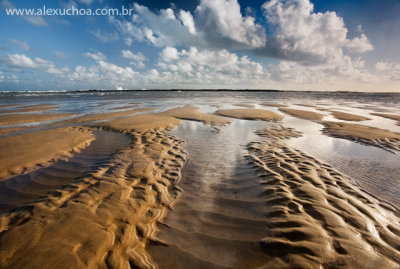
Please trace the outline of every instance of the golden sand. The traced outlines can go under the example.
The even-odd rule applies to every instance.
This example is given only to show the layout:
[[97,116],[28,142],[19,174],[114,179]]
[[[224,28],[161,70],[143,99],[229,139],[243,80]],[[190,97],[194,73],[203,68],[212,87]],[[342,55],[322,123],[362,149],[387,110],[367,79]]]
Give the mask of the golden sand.
[[71,155],[71,152],[75,152],[89,145],[94,138],[92,134],[85,129],[67,128],[60,128],[5,137],[0,137],[0,180],[14,175],[31,171],[49,163],[58,159],[67,157]]
[[291,128],[283,127],[285,126],[274,124],[276,125],[270,126],[256,132],[256,134],[262,137],[266,137],[270,139],[280,139],[282,140],[292,138],[301,137],[302,133],[295,130],[296,129]]
[[258,109],[226,109],[224,110],[216,110],[215,114],[223,116],[236,118],[243,119],[258,120],[277,121],[281,120],[283,117],[277,113],[268,110]]
[[48,114],[16,114],[4,115],[0,116],[0,126],[15,124],[20,124],[37,122],[44,121],[52,120],[71,116],[74,114],[67,113],[59,114],[54,114],[50,113]]
[[310,111],[294,109],[286,108],[279,108],[279,110],[293,116],[303,119],[317,121],[321,120],[323,117],[323,115],[319,113]]
[[364,116],[347,113],[339,111],[331,111],[331,114],[336,118],[340,120],[353,121],[359,121],[372,120],[369,118]]
[[36,105],[26,106],[14,107],[16,108],[0,111],[0,113],[15,113],[34,112],[38,112],[54,110],[58,108],[58,105],[54,104],[45,104],[41,105]]
[[[105,113],[84,118],[81,122],[105,119],[114,119],[109,121],[98,123],[97,126],[125,133],[133,138],[131,144],[118,152],[108,161],[68,185],[0,217],[0,268],[153,268],[157,266],[145,247],[149,245],[166,245],[156,237],[159,225],[173,207],[181,193],[178,184],[186,157],[181,140],[166,133],[166,129],[176,126],[184,119],[200,121],[215,125],[228,124],[228,119],[218,116],[201,113],[194,107],[182,107],[159,113],[129,116],[117,119],[115,114]],[[249,154],[248,159],[258,173],[261,191],[259,195],[265,197],[264,220],[254,220],[268,228],[268,232],[254,244],[256,250],[264,253],[263,268],[397,268],[400,261],[400,230],[398,209],[371,196],[352,184],[351,180],[328,165],[286,145],[282,140],[302,135],[298,131],[275,124],[256,133],[268,138],[268,142],[253,142],[247,146]],[[39,164],[44,164],[87,146],[93,138],[89,130],[84,128],[59,128],[38,132],[0,138],[0,161],[0,171],[7,171],[3,177],[33,169]],[[324,125],[326,134],[363,142],[385,147],[395,146],[400,134],[361,125],[319,121]],[[217,110],[218,115],[238,118],[277,121],[283,117],[271,111],[255,109]],[[318,121],[322,116],[289,110],[297,116]],[[247,219],[234,219],[241,222]]]
[[397,121],[397,124],[400,125],[400,115],[396,114],[384,113],[370,113],[373,115],[382,117],[390,119]]
[[129,110],[125,111],[121,111],[105,113],[100,113],[88,115],[83,116],[69,120],[60,123],[79,123],[97,121],[107,120],[119,117],[131,115],[142,112],[145,112],[153,110],[152,108],[142,108],[144,109]]
[[400,244],[400,238],[399,211],[389,204],[383,203],[351,184],[351,180],[329,166],[318,161],[302,152],[295,150],[276,140],[263,143],[250,143],[248,147],[250,154],[250,162],[257,167],[267,201],[266,221],[270,231],[260,242],[260,248],[271,258],[265,261],[264,268],[397,268],[400,261],[400,253],[397,248]]
[[181,119],[188,120],[200,121],[205,123],[219,126],[231,123],[231,122],[232,121],[227,118],[215,115],[205,114],[198,111],[199,107],[185,106],[187,107],[183,107],[171,109],[161,113],[159,114],[170,116]]
[[372,145],[386,149],[390,151],[394,150],[399,152],[400,148],[400,134],[386,130],[381,129],[368,126],[350,123],[336,122],[332,122],[325,121],[321,122],[325,127],[323,131],[327,134],[335,137],[344,138],[365,144]]
[[5,135],[16,132],[21,131],[25,129],[26,129],[28,128],[20,127],[11,127],[7,128],[0,128],[0,135]]
[[128,117],[121,119],[112,120],[98,125],[116,130],[120,130],[124,132],[128,132],[133,130],[136,131],[147,131],[155,129],[160,129],[171,128],[179,124],[180,120],[173,117],[157,114],[143,114],[145,115],[140,115]]
[[[151,258],[145,250],[147,243],[163,244],[155,238],[157,231],[156,225],[164,218],[181,192],[176,185],[181,176],[180,171],[185,159],[185,153],[181,150],[182,141],[164,133],[163,127],[178,124],[180,120],[167,116],[141,115],[120,120],[116,120],[110,125],[114,128],[121,127],[120,132],[139,128],[143,132],[129,131],[133,139],[132,145],[118,152],[111,161],[73,183],[40,199],[28,207],[22,207],[0,218],[0,267],[23,268],[29,267],[44,268],[97,268],[101,267],[124,268],[153,268]],[[150,128],[157,129],[160,131],[143,131]]]

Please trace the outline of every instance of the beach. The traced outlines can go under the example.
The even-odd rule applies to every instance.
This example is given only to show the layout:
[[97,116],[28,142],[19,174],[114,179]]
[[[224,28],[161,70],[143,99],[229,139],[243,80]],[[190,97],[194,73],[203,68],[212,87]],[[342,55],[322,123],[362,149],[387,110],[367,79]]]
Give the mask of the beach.
[[74,92],[34,92],[0,93],[0,268],[398,268],[400,261],[400,111],[400,94],[252,91],[78,91]]

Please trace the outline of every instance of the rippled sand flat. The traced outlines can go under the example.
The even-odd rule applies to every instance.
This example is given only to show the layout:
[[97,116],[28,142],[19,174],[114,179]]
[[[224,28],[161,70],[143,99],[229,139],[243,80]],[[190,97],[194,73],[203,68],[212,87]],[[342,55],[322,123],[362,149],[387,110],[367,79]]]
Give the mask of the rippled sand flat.
[[[225,99],[221,96],[181,98],[178,92],[173,99],[151,97],[119,98],[106,97],[104,102],[86,97],[85,106],[56,98],[49,105],[21,100],[24,105],[0,105],[3,110],[25,110],[1,116],[5,127],[0,129],[0,268],[397,268],[400,261],[400,205],[395,197],[399,194],[396,172],[399,164],[400,134],[392,117],[384,117],[368,108],[346,107],[325,100],[331,107],[318,112],[310,100],[261,98]],[[376,159],[373,169],[362,161],[371,147],[384,157]],[[351,164],[334,155],[348,146],[354,157]],[[372,193],[364,188],[363,177],[375,182]],[[349,176],[342,172],[356,165],[360,175]],[[309,148],[317,149],[317,155],[306,147],[296,148],[296,141],[307,141]],[[393,173],[390,185],[378,176],[386,172]],[[39,114],[39,109],[55,111]],[[9,99],[8,103],[21,103]],[[358,120],[357,125],[348,121]],[[328,158],[316,158],[325,154]]]

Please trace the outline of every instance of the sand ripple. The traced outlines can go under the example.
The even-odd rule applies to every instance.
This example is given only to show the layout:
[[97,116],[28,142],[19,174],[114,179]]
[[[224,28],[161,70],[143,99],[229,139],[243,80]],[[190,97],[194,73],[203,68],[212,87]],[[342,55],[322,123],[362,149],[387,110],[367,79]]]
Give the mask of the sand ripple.
[[0,268],[7,268],[115,268],[154,268],[151,258],[144,249],[149,242],[155,244],[163,244],[154,237],[157,232],[156,223],[162,220],[181,192],[175,184],[181,179],[180,170],[184,163],[185,155],[181,148],[181,141],[160,131],[148,131],[146,132],[132,132],[133,144],[117,153],[113,159],[96,170],[82,177],[76,182],[51,193],[28,205],[19,208],[0,218]]
[[260,246],[265,253],[272,257],[265,265],[266,268],[397,268],[400,261],[400,238],[399,211],[390,204],[381,202],[353,185],[350,179],[334,170],[329,166],[318,161],[302,152],[289,147],[278,140],[271,140],[265,143],[255,142],[248,144],[250,163],[258,170],[264,190],[264,195],[268,197],[266,217],[268,221],[269,232],[260,242]]

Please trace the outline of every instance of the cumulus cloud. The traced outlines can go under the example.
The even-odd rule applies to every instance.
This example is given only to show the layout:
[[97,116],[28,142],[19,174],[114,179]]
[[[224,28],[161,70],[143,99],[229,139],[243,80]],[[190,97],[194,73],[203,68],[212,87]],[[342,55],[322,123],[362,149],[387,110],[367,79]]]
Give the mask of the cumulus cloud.
[[133,8],[135,12],[130,21],[122,21],[112,17],[111,21],[123,35],[126,44],[131,45],[135,40],[141,42],[147,42],[159,47],[173,46],[171,47],[182,46],[190,47],[195,46],[202,48],[217,48],[228,49],[251,48],[263,46],[265,42],[265,29],[260,25],[256,23],[254,18],[250,16],[242,16],[237,0],[201,0],[194,13],[182,10],[175,12],[170,8],[160,10],[158,14],[151,11],[146,7],[135,3]]
[[245,45],[248,47],[257,47],[262,46],[265,42],[265,29],[260,25],[255,23],[255,19],[249,16],[243,17],[241,13],[239,3],[235,0],[202,0],[196,10],[196,26],[203,31],[205,37],[214,42],[217,42],[226,48],[228,42],[235,42],[238,46]]
[[273,32],[265,47],[257,51],[262,55],[274,57],[297,62],[304,64],[318,64],[332,62],[344,57],[344,50],[361,53],[374,49],[366,36],[363,34],[359,37],[348,39],[347,35],[348,31],[342,18],[338,16],[335,12],[313,13],[313,4],[308,0],[271,0],[264,3],[262,7],[265,16]]
[[[84,84],[88,87],[117,88],[131,89],[144,87],[171,88],[179,87],[194,88],[202,88],[206,87],[215,88],[225,87],[230,88],[268,88],[289,86],[300,85],[305,89],[310,85],[318,86],[329,85],[334,86],[346,82],[362,83],[378,82],[378,78],[372,74],[366,69],[364,61],[360,58],[352,60],[349,56],[344,56],[338,62],[315,65],[305,65],[291,61],[282,61],[277,64],[264,67],[258,62],[251,59],[247,56],[240,56],[226,50],[203,50],[193,47],[186,49],[178,49],[174,47],[166,47],[160,51],[154,68],[149,70],[143,69],[139,71],[131,66],[137,67],[139,63],[147,60],[144,55],[127,50],[121,51],[122,56],[131,61],[129,66],[124,66],[108,61],[102,52],[90,53],[84,53],[88,57],[94,59],[94,63],[90,66],[78,66],[68,74],[69,81],[73,84],[80,85]],[[28,67],[34,63],[24,61]]]
[[306,85],[312,84],[321,85],[332,84],[332,85],[340,83],[344,81],[349,82],[377,82],[379,79],[365,68],[365,63],[360,58],[353,61],[350,57],[345,56],[340,64],[331,64],[311,65],[307,66],[291,61],[281,61],[278,65],[270,66],[268,70],[271,75],[271,79],[275,81],[295,83]]
[[136,54],[128,50],[123,50],[122,52],[122,56],[127,59],[131,60],[130,63],[131,65],[136,66],[139,68],[144,68],[145,66],[144,61],[147,61],[147,58],[141,53],[140,52]]
[[188,50],[182,50],[180,51],[175,48],[167,47],[160,52],[158,66],[164,73],[166,73],[177,82],[187,82],[192,81],[193,83],[210,84],[239,85],[246,81],[260,79],[264,79],[266,75],[261,65],[251,60],[246,56],[238,57],[235,53],[231,53],[225,50],[218,51],[212,50],[204,50],[200,51],[193,46]]
[[[160,52],[156,68],[139,72],[129,66],[125,67],[106,61],[106,59],[99,57],[93,57],[97,59],[95,64],[88,67],[78,66],[68,76],[71,83],[92,83],[90,87],[128,88],[149,87],[149,86],[170,88],[179,86],[202,87],[205,85],[219,86],[226,85],[231,85],[236,88],[239,85],[253,85],[267,76],[262,67],[259,63],[253,61],[246,56],[239,57],[235,53],[231,53],[225,50],[220,51],[202,50],[201,51],[193,47],[188,50],[181,50],[171,47],[167,47]],[[125,58],[135,61],[145,60],[145,56],[133,53],[125,50],[122,53]]]
[[31,69],[38,70],[49,73],[50,74],[61,75],[70,70],[67,68],[56,68],[54,64],[51,62],[40,58],[36,58],[32,59],[27,56],[23,54],[10,54],[12,55],[8,55],[8,66],[15,68],[22,69]]
[[381,61],[376,63],[375,68],[378,72],[382,73],[382,78],[383,76],[384,80],[400,80],[400,63],[388,62]]

